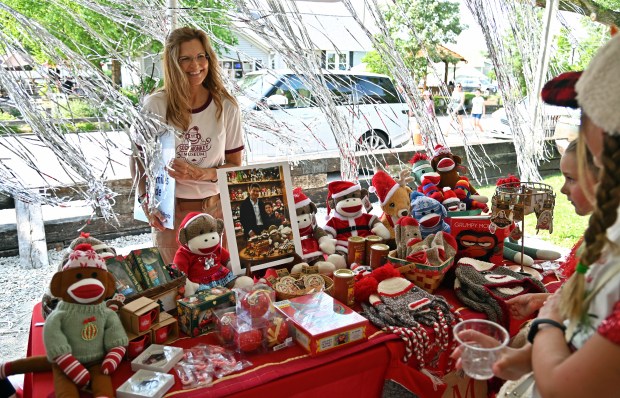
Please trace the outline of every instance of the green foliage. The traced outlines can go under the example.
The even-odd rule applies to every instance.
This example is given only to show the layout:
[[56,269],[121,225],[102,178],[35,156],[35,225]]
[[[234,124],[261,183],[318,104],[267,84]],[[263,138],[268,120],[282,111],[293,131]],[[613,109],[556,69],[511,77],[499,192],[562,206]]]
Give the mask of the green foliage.
[[[564,177],[560,174],[555,174],[545,177],[542,182],[551,186],[556,194],[556,199],[553,220],[553,233],[551,234],[547,231],[540,231],[537,235],[537,237],[554,245],[570,249],[583,234],[587,226],[589,217],[581,217],[576,214],[573,206],[568,200],[560,191],[564,181]],[[525,229],[526,237],[525,243],[527,246],[527,235],[531,236],[536,234],[536,221],[535,214],[531,214],[525,217]],[[495,185],[488,185],[477,189],[480,194],[488,197],[490,201],[495,191]]]
[[60,107],[60,114],[62,118],[78,118],[93,117],[100,116],[100,113],[85,101],[77,98],[72,98],[67,102],[66,106]]
[[580,22],[587,34],[577,43],[574,37],[574,33],[562,26],[560,34],[557,38],[557,53],[551,64],[551,69],[557,74],[568,71],[579,70],[584,70],[600,46],[606,42],[609,37],[607,27],[597,23],[593,23],[589,18],[583,17]]
[[[434,62],[439,62],[442,58],[449,61],[456,61],[450,57],[439,53],[439,45],[447,43],[454,43],[457,37],[466,26],[460,23],[459,3],[448,0],[394,0],[394,3],[382,11],[391,36],[394,41],[398,51],[415,79],[418,80],[425,76],[428,63],[425,53]],[[389,72],[389,68],[378,55],[370,55],[364,62],[368,62],[370,71],[381,73]]]
[[16,120],[16,117],[10,113],[2,111],[0,111],[0,121],[5,121]]
[[382,59],[380,55],[377,51],[370,51],[362,58],[362,62],[367,63],[367,69],[373,72],[387,75],[392,76],[390,70],[387,66]]

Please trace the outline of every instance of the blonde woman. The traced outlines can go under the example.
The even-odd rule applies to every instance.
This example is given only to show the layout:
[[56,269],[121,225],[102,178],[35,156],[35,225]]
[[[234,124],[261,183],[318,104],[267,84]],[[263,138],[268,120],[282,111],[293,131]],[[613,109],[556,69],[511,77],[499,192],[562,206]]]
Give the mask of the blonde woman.
[[140,162],[136,162],[138,172],[138,190],[139,198],[153,231],[154,242],[166,263],[171,263],[178,247],[177,238],[178,226],[188,213],[194,211],[206,212],[217,218],[222,218],[222,214],[217,179],[217,168],[240,166],[244,147],[239,108],[235,99],[224,87],[217,58],[207,35],[204,31],[184,26],[171,32],[166,41],[164,51],[164,88],[144,100],[143,112],[153,114],[177,130],[175,141],[176,151],[175,158],[170,165],[169,175],[176,180],[176,197],[174,230],[163,228],[163,216],[156,210],[149,210],[145,178]]

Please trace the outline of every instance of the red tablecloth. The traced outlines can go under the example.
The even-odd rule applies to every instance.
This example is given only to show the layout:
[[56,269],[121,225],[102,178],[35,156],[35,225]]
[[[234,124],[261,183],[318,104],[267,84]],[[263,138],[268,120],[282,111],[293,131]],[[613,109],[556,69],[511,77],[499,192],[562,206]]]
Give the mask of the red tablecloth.
[[[166,396],[183,397],[199,397],[208,392],[209,397],[231,396],[248,397],[266,396],[275,397],[315,397],[324,394],[331,396],[338,393],[352,393],[360,397],[379,397],[383,386],[383,379],[391,357],[389,344],[400,358],[403,353],[403,346],[395,335],[384,333],[371,326],[371,334],[367,342],[343,348],[333,352],[310,358],[303,349],[296,345],[277,352],[247,356],[254,366],[238,374],[230,375],[215,382],[209,389],[181,390],[179,380]],[[24,382],[24,397],[31,398],[47,397],[53,391],[52,372],[27,375]],[[28,356],[43,355],[45,351],[42,340],[43,327],[37,325],[42,321],[40,303],[34,307],[28,346]],[[187,338],[179,340],[172,345],[188,348],[200,343],[215,343],[217,338],[211,333],[191,339]],[[129,361],[124,361],[113,376],[113,383],[117,388],[132,374]]]
[[[376,397],[381,395],[386,372],[395,372],[394,366],[403,367],[396,372],[408,372],[422,384],[426,383],[425,377],[400,362],[404,352],[404,345],[394,334],[386,334],[371,326],[368,341],[315,357],[308,356],[303,349],[296,345],[277,352],[248,356],[253,366],[245,371],[217,380],[209,389],[181,390],[181,385],[177,378],[175,385],[166,396],[183,397],[200,397],[207,393],[212,397],[228,396],[243,397],[305,397],[336,396],[340,393],[360,397]],[[24,381],[24,398],[39,398],[49,396],[53,389],[51,372],[26,375]],[[34,307],[27,356],[44,355],[45,351],[42,340],[42,320],[40,304]],[[445,297],[463,319],[484,319],[485,315],[461,305],[450,286],[439,288],[436,293]],[[212,333],[191,339],[187,338],[179,340],[173,344],[185,348],[201,343],[216,343],[216,336]],[[119,369],[113,376],[113,381],[116,387],[120,386],[132,373],[129,362],[124,360]],[[562,283],[550,275],[544,281],[549,291],[554,292]],[[510,327],[511,336],[518,331],[522,321],[512,321]]]

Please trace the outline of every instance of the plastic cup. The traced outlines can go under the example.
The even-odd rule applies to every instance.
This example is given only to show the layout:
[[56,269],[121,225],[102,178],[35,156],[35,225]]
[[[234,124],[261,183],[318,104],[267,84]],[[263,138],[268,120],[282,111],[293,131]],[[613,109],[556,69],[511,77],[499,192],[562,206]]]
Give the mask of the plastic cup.
[[500,325],[486,320],[467,320],[457,324],[453,329],[454,335],[459,344],[463,346],[461,357],[462,370],[470,377],[477,380],[488,380],[494,376],[492,367],[502,350],[507,344],[509,340],[509,335],[506,329]]

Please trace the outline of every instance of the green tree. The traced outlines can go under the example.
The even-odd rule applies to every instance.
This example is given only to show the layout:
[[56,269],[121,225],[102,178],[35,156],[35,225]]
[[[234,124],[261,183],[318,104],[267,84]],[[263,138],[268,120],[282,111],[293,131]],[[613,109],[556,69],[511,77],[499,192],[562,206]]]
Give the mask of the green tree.
[[597,23],[593,23],[590,19],[583,17],[580,22],[586,34],[578,40],[574,36],[573,32],[569,30],[565,27],[561,28],[560,33],[557,38],[557,52],[554,58],[551,62],[551,67],[555,74],[575,70],[582,70],[586,68],[593,56],[603,43],[609,39],[608,27]]
[[[120,64],[107,49],[112,47],[121,54],[129,56],[138,56],[146,52],[159,52],[163,45],[152,38],[124,24],[120,24],[101,14],[70,0],[58,0],[54,2],[35,0],[4,0],[4,4],[42,25],[48,31],[74,51],[81,54],[99,69],[103,59],[113,59],[112,80],[120,84]],[[225,15],[225,3],[213,0],[188,0],[179,2],[179,8],[194,9],[192,17],[198,25],[211,32],[229,44],[234,43],[235,38],[227,27],[230,23]],[[16,22],[6,13],[0,13],[0,21],[3,31],[17,38],[38,61],[43,63],[51,61],[41,47],[47,45],[40,40],[26,37]],[[119,15],[131,15],[132,10],[121,4],[103,0],[99,0],[100,5],[117,8]]]
[[[438,62],[443,59],[453,63],[457,60],[441,54],[439,45],[455,42],[458,36],[466,26],[460,23],[459,2],[447,0],[394,0],[394,4],[382,10],[391,37],[394,41],[397,49],[416,81],[426,75],[429,57],[433,62]],[[376,54],[371,52],[362,60],[368,63],[370,70],[384,73],[389,69]]]

